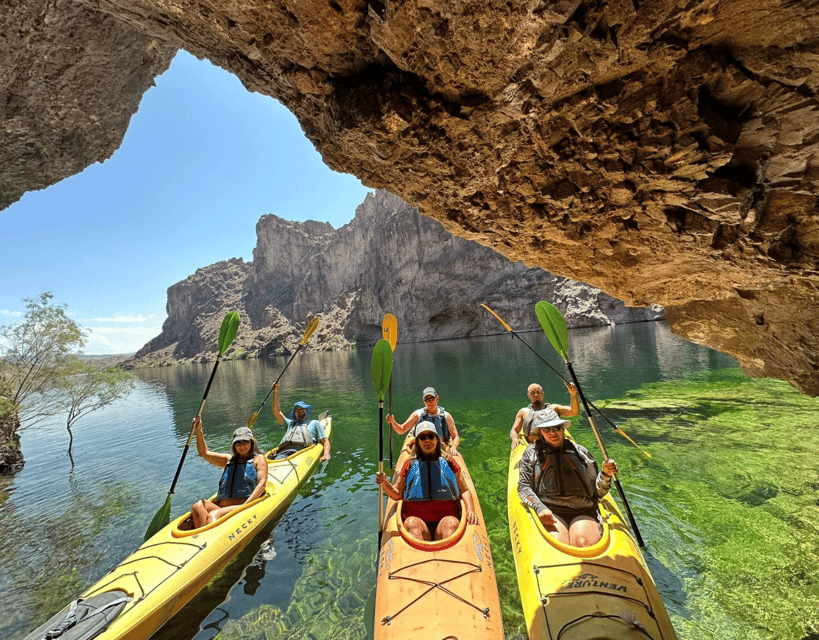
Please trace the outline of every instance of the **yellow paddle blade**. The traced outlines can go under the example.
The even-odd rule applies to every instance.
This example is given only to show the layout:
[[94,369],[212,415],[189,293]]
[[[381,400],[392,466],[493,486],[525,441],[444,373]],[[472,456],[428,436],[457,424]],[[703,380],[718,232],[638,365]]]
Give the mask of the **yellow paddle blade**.
[[382,324],[382,338],[388,341],[392,351],[394,351],[397,343],[397,319],[393,314],[389,313],[384,316]]
[[513,332],[510,326],[502,319],[490,308],[485,304],[482,303],[481,306],[489,312],[505,327],[508,332]]
[[248,418],[246,426],[251,429],[252,429],[256,422],[259,416],[259,412],[255,412]]
[[638,450],[649,458],[652,458],[651,454],[643,449],[623,431],[618,427],[616,427],[616,431],[634,445]]
[[319,319],[316,315],[308,322],[303,339],[301,342],[301,345],[305,345],[317,328],[319,324]]

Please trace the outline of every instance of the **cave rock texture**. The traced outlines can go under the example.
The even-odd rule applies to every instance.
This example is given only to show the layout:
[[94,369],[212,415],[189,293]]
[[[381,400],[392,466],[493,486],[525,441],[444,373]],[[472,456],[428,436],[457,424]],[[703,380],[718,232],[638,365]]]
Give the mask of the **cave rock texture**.
[[[68,174],[109,152],[110,142],[83,146],[90,122],[27,118],[49,75],[41,56],[62,46],[79,55],[65,56],[55,91],[101,108],[96,115],[115,128],[112,115],[129,111],[150,73],[161,73],[169,47],[181,47],[236,74],[248,89],[277,98],[294,113],[330,168],[358,175],[367,186],[385,188],[442,223],[448,231],[486,245],[515,260],[591,284],[633,306],[662,305],[676,334],[734,355],[750,375],[781,377],[809,394],[819,395],[819,204],[819,1],[769,0],[535,0],[512,2],[493,0],[219,0],[109,0],[10,2],[23,17],[3,20],[4,30],[18,35],[0,41],[12,53],[18,77],[2,69],[7,94],[0,135],[16,144],[5,153],[2,195],[7,204],[26,189],[42,187],[42,175]],[[83,71],[107,56],[119,79],[119,95]],[[9,153],[17,176],[14,188],[6,187]],[[81,56],[74,50],[92,40],[97,56]],[[39,51],[29,45],[50,40],[52,47]],[[25,13],[30,5],[38,6],[42,16]],[[62,15],[97,16],[83,21]]]

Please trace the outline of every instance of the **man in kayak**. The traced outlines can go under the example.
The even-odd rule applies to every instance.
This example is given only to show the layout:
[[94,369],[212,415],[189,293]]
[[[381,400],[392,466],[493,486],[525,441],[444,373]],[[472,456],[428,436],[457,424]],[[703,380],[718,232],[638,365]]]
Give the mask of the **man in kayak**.
[[463,497],[468,524],[478,524],[478,518],[474,508],[471,493],[462,476],[460,466],[453,460],[444,457],[441,442],[434,424],[428,421],[421,421],[415,428],[414,456],[407,460],[400,472],[395,487],[390,483],[383,472],[376,473],[376,484],[383,485],[386,495],[394,500],[403,500],[402,513],[406,530],[417,539],[427,541],[444,539],[454,533],[459,523],[459,500]]
[[312,407],[301,400],[295,403],[289,418],[284,415],[281,410],[278,397],[279,383],[273,385],[273,394],[272,411],[279,425],[284,425],[287,430],[278,447],[278,451],[273,459],[284,459],[304,448],[312,446],[319,442],[323,445],[324,450],[320,461],[326,461],[330,459],[330,441],[326,436],[321,423],[317,420],[308,420]]
[[515,449],[521,442],[521,432],[524,437],[524,442],[533,443],[536,438],[530,434],[531,424],[535,413],[546,407],[553,409],[559,416],[570,417],[578,415],[580,410],[576,385],[567,382],[566,386],[571,396],[571,407],[561,405],[544,403],[544,394],[542,386],[534,382],[528,386],[527,392],[530,402],[528,406],[520,409],[517,413],[510,433],[511,443],[511,448]]
[[388,413],[387,421],[398,434],[404,434],[419,423],[423,421],[428,421],[432,423],[445,448],[449,450],[450,455],[454,457],[458,455],[458,449],[460,438],[452,416],[442,407],[438,405],[439,397],[434,387],[428,387],[423,390],[422,396],[425,406],[413,412],[403,424],[398,424],[393,415]]
[[586,448],[565,438],[565,428],[570,424],[549,407],[536,412],[532,422],[532,432],[536,434],[536,442],[528,446],[520,461],[520,474],[518,490],[520,498],[534,510],[546,530],[551,532],[561,542],[578,547],[591,546],[600,540],[602,531],[599,520],[598,500],[608,493],[612,477],[617,471],[616,463],[611,458],[605,461],[601,473],[597,472],[597,464]]
[[264,454],[259,450],[250,428],[242,427],[234,430],[231,454],[213,452],[209,450],[204,437],[201,416],[195,416],[192,425],[196,434],[197,450],[200,456],[213,465],[224,469],[217,494],[213,501],[204,498],[195,502],[191,509],[191,515],[194,528],[198,528],[211,523],[232,510],[261,496],[264,492],[267,480],[268,466]]

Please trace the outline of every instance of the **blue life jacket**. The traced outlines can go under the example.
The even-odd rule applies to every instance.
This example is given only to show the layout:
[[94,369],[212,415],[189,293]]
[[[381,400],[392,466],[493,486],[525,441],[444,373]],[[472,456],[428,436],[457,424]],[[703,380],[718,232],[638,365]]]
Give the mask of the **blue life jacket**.
[[451,438],[446,418],[446,412],[442,407],[438,406],[438,414],[433,416],[428,413],[426,408],[421,409],[421,415],[418,422],[425,421],[431,422],[435,427],[440,440],[445,443],[450,443]]
[[231,458],[225,468],[222,476],[219,482],[219,488],[215,500],[231,499],[236,498],[247,498],[251,495],[257,484],[258,476],[254,463],[254,456],[243,465],[238,463],[235,458]]
[[460,494],[456,477],[452,468],[444,457],[440,457],[437,461],[413,460],[407,474],[404,499],[411,501],[434,500],[455,500],[459,498]]

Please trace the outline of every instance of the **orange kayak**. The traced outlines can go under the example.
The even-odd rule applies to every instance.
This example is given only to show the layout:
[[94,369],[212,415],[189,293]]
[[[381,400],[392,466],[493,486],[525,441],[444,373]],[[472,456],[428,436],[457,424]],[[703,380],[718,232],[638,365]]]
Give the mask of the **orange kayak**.
[[[474,486],[463,458],[458,454],[456,460],[473,497],[473,505],[479,520],[477,525],[468,524],[462,503],[460,523],[454,534],[440,541],[425,542],[412,537],[403,526],[401,515],[402,501],[387,500],[377,575],[374,632],[374,640],[439,640],[443,638],[503,640],[504,636],[494,567],[483,517]],[[412,441],[409,437],[396,464],[396,469],[401,469],[410,455],[408,447]]]

